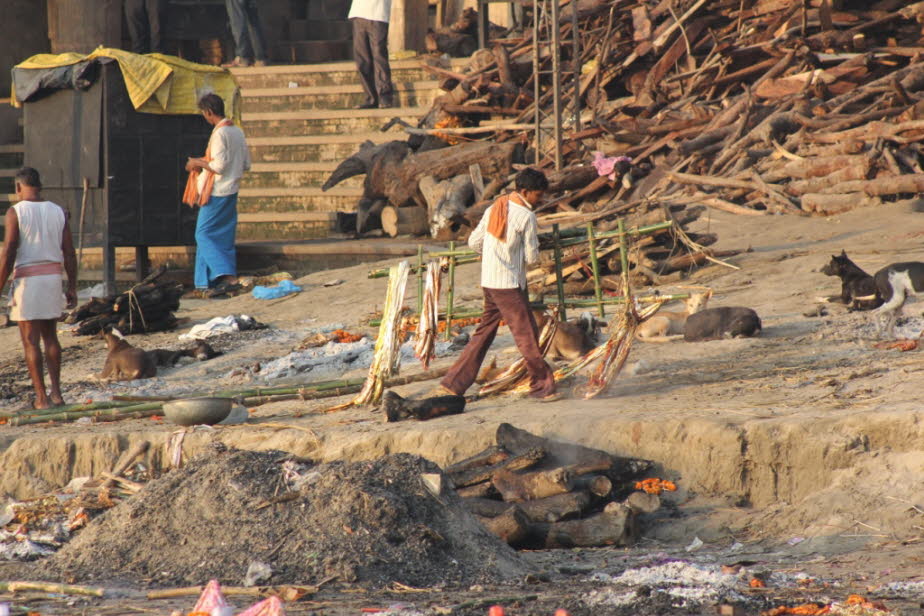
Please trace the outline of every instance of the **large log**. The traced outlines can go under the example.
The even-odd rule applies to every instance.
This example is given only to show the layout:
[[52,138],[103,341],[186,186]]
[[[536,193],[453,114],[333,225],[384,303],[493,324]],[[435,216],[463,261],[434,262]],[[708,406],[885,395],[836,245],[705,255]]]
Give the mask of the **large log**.
[[420,205],[425,206],[419,193],[418,186],[419,178],[429,174],[437,181],[468,173],[471,165],[478,164],[484,177],[506,176],[510,173],[514,151],[516,146],[512,143],[469,142],[438,150],[409,155],[400,162],[383,166],[377,170],[376,182],[381,182],[383,193],[393,205],[399,206],[415,200]]
[[882,206],[882,201],[877,197],[869,197],[862,193],[853,192],[844,194],[830,194],[808,193],[801,195],[801,205],[802,209],[809,212],[827,215],[835,214],[859,208]]
[[572,474],[577,475],[603,471],[617,485],[635,477],[651,468],[652,461],[614,456],[604,451],[536,436],[524,430],[519,429],[507,423],[499,425],[495,437],[497,444],[514,454],[536,448],[546,452],[546,457],[536,469],[546,469],[567,466]]
[[391,238],[400,235],[423,235],[428,233],[429,228],[427,210],[421,206],[397,207],[389,205],[383,208],[381,214],[381,222],[382,228]]
[[402,141],[394,141],[377,145],[370,141],[365,141],[360,146],[359,150],[339,164],[322,186],[322,191],[325,191],[336,185],[345,179],[358,175],[369,174],[375,161],[386,155],[400,159],[407,155],[410,151],[406,143]]
[[554,548],[593,547],[614,545],[619,546],[628,545],[631,541],[633,512],[628,506],[614,502],[607,505],[603,512],[585,519],[533,525],[530,541],[530,546],[536,543],[537,547]]
[[437,417],[463,413],[466,402],[464,396],[455,396],[449,395],[432,397],[421,400],[408,400],[390,390],[384,393],[382,404],[387,422],[394,422],[409,418],[420,420],[427,420]]
[[555,469],[525,473],[514,473],[507,470],[498,470],[492,477],[492,483],[506,502],[519,502],[539,499],[569,492],[572,488],[572,475],[566,468],[556,468]]

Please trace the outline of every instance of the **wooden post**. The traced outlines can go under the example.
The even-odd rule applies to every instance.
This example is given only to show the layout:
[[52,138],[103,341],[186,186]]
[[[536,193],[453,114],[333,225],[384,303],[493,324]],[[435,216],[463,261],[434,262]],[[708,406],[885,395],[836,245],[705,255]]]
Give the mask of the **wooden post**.
[[419,244],[418,249],[417,276],[417,312],[419,318],[422,314],[422,310],[424,287],[423,246]]
[[449,259],[448,282],[447,297],[446,320],[446,340],[451,340],[451,324],[453,316],[454,292],[454,280],[456,259],[455,252],[455,241],[449,241],[449,250],[450,254]]
[[602,301],[602,291],[600,279],[599,263],[597,258],[596,243],[594,236],[594,230],[593,223],[587,222],[587,238],[589,246],[594,285],[595,296],[597,303],[599,315],[602,319],[605,315],[604,305]]
[[557,291],[559,306],[559,315],[562,322],[567,320],[565,301],[564,284],[562,273],[562,259],[561,248],[559,244],[560,236],[560,231],[559,224],[553,224],[553,240],[555,268]]
[[388,48],[391,53],[407,50],[421,52],[425,50],[426,24],[428,20],[428,12],[429,4],[427,0],[392,0],[388,38]]
[[[620,250],[620,255],[622,274],[624,287],[623,291],[624,297],[629,297],[629,268],[624,221],[621,217],[617,222],[617,227],[619,232]],[[629,310],[628,303],[626,309]]]

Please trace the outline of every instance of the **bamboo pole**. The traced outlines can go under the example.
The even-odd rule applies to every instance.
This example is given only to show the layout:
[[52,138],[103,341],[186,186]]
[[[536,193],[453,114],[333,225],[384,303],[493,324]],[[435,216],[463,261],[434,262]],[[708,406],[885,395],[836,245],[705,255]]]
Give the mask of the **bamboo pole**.
[[[446,251],[428,252],[428,258],[435,258],[455,256],[457,265],[476,262],[480,260],[480,255],[472,250],[458,250],[453,249]],[[559,245],[562,248],[580,244],[586,242],[586,230],[565,229],[560,231],[560,236]],[[673,226],[672,220],[664,222],[628,230],[622,232],[629,236],[639,236],[667,229]],[[618,230],[595,234],[596,239],[599,240],[619,237],[620,233]],[[388,277],[388,268],[376,270],[371,270],[368,274],[368,278],[375,278]],[[547,246],[554,241],[552,234],[548,233],[539,234],[540,242]],[[416,272],[416,268],[411,269]]]
[[451,340],[452,336],[451,329],[451,324],[453,316],[454,300],[454,285],[456,258],[455,254],[455,241],[449,241],[449,250],[450,254],[449,261],[446,319],[446,341]]
[[[600,269],[597,255],[596,242],[594,235],[594,228],[593,223],[587,222],[587,239],[591,263],[594,285],[594,292],[597,303],[598,313],[601,318],[605,317],[605,312],[602,295],[602,289],[600,281]],[[621,239],[624,243],[624,233],[620,230]]]
[[561,248],[559,244],[560,238],[560,230],[558,224],[553,224],[553,231],[554,265],[555,269],[558,300],[560,308],[559,313],[561,321],[567,321],[566,308],[566,302],[564,290],[564,284],[562,272],[562,259]]
[[[341,396],[359,391],[366,379],[350,379],[346,380],[321,382],[317,384],[300,387],[285,387],[239,392],[235,395],[215,396],[240,398],[251,407],[272,402],[290,400],[309,400]],[[80,411],[68,411],[36,416],[19,416],[11,418],[9,425],[13,426],[28,425],[53,421],[68,422],[85,417],[90,417],[98,421],[114,421],[150,417],[162,410],[164,399],[150,402],[126,406]],[[447,372],[449,368],[445,368],[392,379],[385,382],[385,386],[390,387],[439,378]],[[179,398],[194,397],[185,393]]]
[[417,278],[417,313],[421,315],[423,306],[424,283],[423,262],[423,246],[418,243],[418,262],[416,274]]
[[105,588],[61,584],[46,582],[18,581],[9,581],[5,582],[0,582],[0,592],[6,592],[35,591],[66,595],[73,595],[103,597],[107,594]]
[[624,233],[622,233],[624,229],[624,221],[621,217],[617,222],[617,227],[621,234],[620,237],[620,255],[621,267],[624,284],[624,293],[629,294],[629,274],[628,251]]

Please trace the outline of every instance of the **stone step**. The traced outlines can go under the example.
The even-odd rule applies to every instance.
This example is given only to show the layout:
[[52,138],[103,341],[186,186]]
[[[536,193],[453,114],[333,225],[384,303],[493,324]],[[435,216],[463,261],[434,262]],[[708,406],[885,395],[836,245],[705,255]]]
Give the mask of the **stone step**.
[[24,151],[24,144],[20,143],[16,144],[8,144],[0,145],[0,168],[17,170],[23,165]]
[[318,187],[270,187],[240,188],[238,200],[238,212],[251,214],[268,213],[290,214],[295,213],[310,213],[346,211],[353,211],[363,191],[361,187],[346,187],[336,186],[325,192]]
[[[350,109],[365,102],[365,95],[360,84],[348,84],[336,86],[320,86],[285,88],[258,88],[242,89],[243,105],[243,116],[247,117],[251,113],[259,113],[314,109]],[[441,92],[436,81],[414,81],[410,82],[394,82],[396,107],[429,107],[433,101]]]
[[269,51],[270,57],[273,62],[289,64],[324,63],[348,60],[352,58],[352,42],[348,40],[288,40],[269,43]]
[[368,132],[377,130],[390,120],[397,117],[413,125],[429,110],[425,107],[360,110],[322,110],[261,112],[247,113],[243,118],[243,128],[248,138],[284,136],[342,134],[352,132]]
[[363,141],[370,140],[377,143],[403,139],[405,133],[396,131],[360,133],[341,135],[330,135],[283,137],[259,137],[248,140],[252,157],[254,163],[287,162],[339,162],[356,152]]
[[19,168],[20,167],[14,168],[0,168],[0,193],[6,194],[14,192],[14,181],[13,179]]
[[[285,187],[291,188],[302,187],[321,186],[335,169],[339,163],[335,161],[314,163],[292,163],[288,162],[270,163],[253,163],[251,170],[242,177],[242,188],[254,188]],[[358,175],[344,180],[336,186],[345,188],[361,188],[366,175]]]
[[240,213],[238,217],[237,237],[238,241],[257,240],[264,240],[271,238],[276,241],[285,240],[298,240],[326,238],[330,236],[336,216],[329,212],[289,212],[285,213],[263,212],[256,213]]
[[[230,69],[242,89],[265,88],[288,88],[293,82],[298,87],[349,85],[359,83],[354,62],[333,62],[322,64],[295,65],[291,64],[262,67],[247,67]],[[405,60],[392,60],[390,64],[393,82],[408,82],[432,80],[434,76],[421,66],[422,60],[414,58]],[[460,70],[468,61],[464,59],[442,63],[451,70]]]

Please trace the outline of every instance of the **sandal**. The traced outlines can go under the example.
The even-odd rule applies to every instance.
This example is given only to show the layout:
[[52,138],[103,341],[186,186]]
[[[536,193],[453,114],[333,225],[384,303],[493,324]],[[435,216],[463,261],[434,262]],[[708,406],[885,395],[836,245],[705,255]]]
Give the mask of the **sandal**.
[[216,299],[220,298],[225,299],[234,295],[244,287],[239,283],[230,283],[224,282],[219,284],[215,287],[207,291],[205,296],[209,299]]

